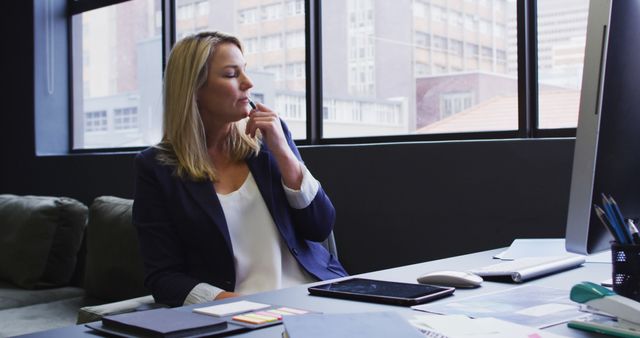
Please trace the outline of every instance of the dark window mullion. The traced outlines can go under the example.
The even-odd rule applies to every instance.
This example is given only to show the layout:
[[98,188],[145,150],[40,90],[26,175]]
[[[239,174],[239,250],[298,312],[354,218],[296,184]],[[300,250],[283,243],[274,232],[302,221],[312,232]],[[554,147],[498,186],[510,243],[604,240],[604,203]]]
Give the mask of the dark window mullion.
[[318,144],[322,137],[322,108],[322,73],[321,34],[321,0],[306,0],[305,5],[306,43],[306,84],[307,98],[306,102],[307,118],[307,135],[306,139],[309,144]]
[[128,1],[131,0],[74,0],[72,1],[68,1],[68,5],[69,15],[73,15],[105,7]]
[[164,76],[164,69],[166,65],[169,55],[170,50],[175,43],[176,37],[176,7],[175,0],[162,0],[162,66],[163,78]]
[[538,128],[538,96],[537,57],[537,8],[536,0],[523,0],[517,2],[517,37],[518,59],[518,97],[519,125],[518,132],[520,137],[525,138],[531,138],[536,136]]

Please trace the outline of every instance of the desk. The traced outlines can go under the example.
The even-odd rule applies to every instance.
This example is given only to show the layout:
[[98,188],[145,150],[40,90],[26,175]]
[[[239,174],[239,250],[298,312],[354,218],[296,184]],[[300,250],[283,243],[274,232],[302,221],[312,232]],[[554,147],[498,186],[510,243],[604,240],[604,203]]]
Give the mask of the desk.
[[[288,306],[328,313],[339,313],[395,310],[407,318],[417,314],[425,314],[406,307],[376,304],[320,297],[309,295],[307,291],[308,284],[295,287],[224,300],[216,303],[230,302],[245,299],[263,303]],[[466,270],[495,263],[491,257],[505,249],[496,249],[487,251],[384,270],[358,275],[359,277],[386,280],[415,283],[417,276],[427,271],[444,270]],[[585,263],[583,267],[541,278],[526,283],[569,290],[573,285],[582,281],[590,281],[599,282],[606,279],[611,278],[611,263]],[[93,331],[81,325],[23,335],[19,337],[43,337],[52,338],[96,337]],[[508,289],[521,285],[485,281],[480,288],[470,290],[458,289],[452,297],[464,297]],[[282,324],[240,334],[243,338],[280,338],[283,330]],[[568,328],[565,324],[561,324],[547,329],[552,332],[571,337],[605,337],[605,336]],[[178,308],[182,311],[189,311],[193,308],[204,306],[200,304]]]

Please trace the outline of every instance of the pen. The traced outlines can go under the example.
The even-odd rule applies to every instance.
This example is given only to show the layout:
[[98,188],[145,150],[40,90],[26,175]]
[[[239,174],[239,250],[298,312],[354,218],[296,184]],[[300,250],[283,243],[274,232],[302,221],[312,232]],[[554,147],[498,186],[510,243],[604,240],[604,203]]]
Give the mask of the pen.
[[606,217],[604,210],[598,206],[599,205],[594,204],[594,209],[596,213],[596,214],[602,223],[615,240],[619,243],[622,243],[621,239],[618,233],[614,227],[610,224]]
[[631,233],[630,233],[620,209],[619,208],[613,197],[609,196],[608,198],[612,207],[613,212],[618,221],[623,236],[625,237],[626,243],[631,244],[633,243]]
[[613,212],[612,207],[607,197],[602,193],[602,198],[603,204],[602,209],[604,212],[605,217],[608,222],[614,230],[617,235],[616,240],[621,244],[628,244],[623,232],[622,226],[625,226],[619,224]]
[[640,245],[640,236],[639,232],[637,228],[634,224],[630,219],[628,219],[628,223],[629,231],[631,235],[632,239],[635,244]]
[[253,110],[256,110],[257,108],[256,104],[249,98],[248,101],[249,99],[249,104]]

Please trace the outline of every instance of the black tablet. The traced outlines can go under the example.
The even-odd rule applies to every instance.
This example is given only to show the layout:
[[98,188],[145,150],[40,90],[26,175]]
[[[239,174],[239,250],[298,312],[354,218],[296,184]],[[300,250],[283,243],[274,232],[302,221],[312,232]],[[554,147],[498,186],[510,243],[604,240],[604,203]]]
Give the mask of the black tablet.
[[425,303],[437,299],[450,295],[456,290],[452,287],[444,287],[422,284],[416,284],[386,281],[356,278],[355,278],[313,286],[308,288],[310,294],[315,295],[354,300],[407,306]]

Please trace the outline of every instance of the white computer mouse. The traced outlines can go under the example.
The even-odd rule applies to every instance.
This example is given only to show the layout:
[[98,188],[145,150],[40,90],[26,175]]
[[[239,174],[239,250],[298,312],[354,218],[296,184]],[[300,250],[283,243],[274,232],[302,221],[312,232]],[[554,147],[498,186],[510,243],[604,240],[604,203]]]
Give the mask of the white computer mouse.
[[417,281],[422,284],[429,284],[462,288],[471,288],[478,287],[483,282],[483,278],[470,272],[460,271],[444,270],[442,271],[433,271],[417,278]]

